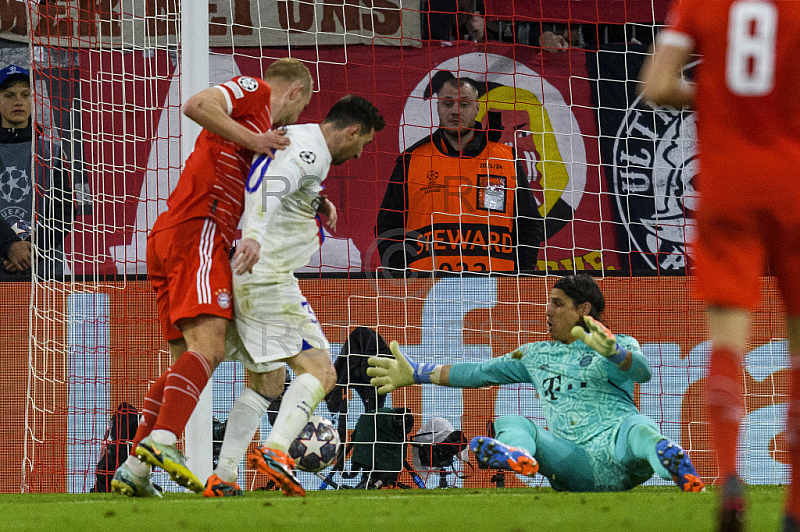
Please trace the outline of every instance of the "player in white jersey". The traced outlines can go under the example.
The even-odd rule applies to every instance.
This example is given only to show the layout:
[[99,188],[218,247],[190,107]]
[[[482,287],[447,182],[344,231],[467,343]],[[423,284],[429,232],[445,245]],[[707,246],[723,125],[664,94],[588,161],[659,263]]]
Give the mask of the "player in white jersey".
[[226,342],[227,358],[242,361],[248,371],[248,386],[236,401],[230,413],[217,468],[206,484],[205,497],[240,495],[242,491],[236,482],[239,463],[272,400],[282,393],[285,381],[285,365],[289,365],[297,376],[285,392],[273,429],[263,446],[247,455],[250,463],[278,484],[286,496],[304,496],[305,492],[293,474],[294,463],[287,453],[288,447],[303,427],[321,399],[335,386],[336,374],[331,361],[328,342],[311,308],[302,294],[293,271],[307,264],[323,239],[318,213],[326,214],[330,226],[336,224],[335,206],[320,194],[331,164],[338,165],[360,156],[363,148],[384,125],[384,121],[374,106],[362,97],[348,95],[335,104],[321,124],[306,124],[286,128],[286,136],[291,142],[289,147],[272,158],[260,156],[255,159],[247,181],[242,242],[234,260],[234,305],[235,327],[229,327]]

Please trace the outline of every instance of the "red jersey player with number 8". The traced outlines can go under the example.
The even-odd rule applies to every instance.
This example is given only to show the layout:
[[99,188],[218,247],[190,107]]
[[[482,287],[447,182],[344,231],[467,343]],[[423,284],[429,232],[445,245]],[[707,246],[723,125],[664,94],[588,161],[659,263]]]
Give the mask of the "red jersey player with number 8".
[[[683,0],[673,6],[653,56],[643,69],[643,97],[657,105],[696,106],[698,118],[699,171],[697,187],[700,191],[695,254],[696,295],[708,303],[707,314],[712,347],[708,373],[706,400],[713,442],[723,480],[720,530],[741,530],[745,510],[742,487],[735,465],[740,422],[744,414],[742,361],[747,349],[750,314],[759,301],[760,278],[767,260],[771,274],[776,276],[785,307],[791,363],[791,379],[787,426],[792,479],[784,509],[784,531],[800,530],[800,343],[800,264],[797,259],[800,248],[800,107],[796,102],[800,78],[800,2],[779,0]],[[694,52],[702,56],[693,85],[683,81],[680,74]]]
[[[118,468],[112,481],[112,490],[130,496],[158,496],[149,478],[150,466],[162,467],[179,484],[195,492],[203,491],[203,483],[186,467],[185,459],[175,445],[197,403],[199,396],[217,365],[224,359],[226,330],[232,315],[232,273],[229,255],[234,235],[243,211],[244,187],[254,154],[270,154],[289,145],[282,132],[271,128],[293,124],[310,101],[314,82],[307,68],[296,59],[283,59],[270,64],[262,80],[243,75],[201,92],[186,101],[183,112],[203,127],[176,187],[168,199],[168,210],[159,216],[148,238],[147,259],[149,277],[156,293],[159,318],[165,339],[169,342],[172,364],[151,386],[144,400],[142,418],[133,443],[133,454]],[[258,259],[258,249],[238,249],[233,261],[247,271]]]

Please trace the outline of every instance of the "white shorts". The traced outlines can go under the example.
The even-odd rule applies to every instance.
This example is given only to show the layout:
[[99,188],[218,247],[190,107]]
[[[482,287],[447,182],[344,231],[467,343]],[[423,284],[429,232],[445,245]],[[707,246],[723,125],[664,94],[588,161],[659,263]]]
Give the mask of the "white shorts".
[[240,361],[250,372],[265,373],[278,369],[290,358],[307,349],[329,349],[330,346],[312,309],[301,292],[296,278],[292,274],[262,283],[238,283],[234,279],[234,321],[228,328],[226,339],[226,359]]

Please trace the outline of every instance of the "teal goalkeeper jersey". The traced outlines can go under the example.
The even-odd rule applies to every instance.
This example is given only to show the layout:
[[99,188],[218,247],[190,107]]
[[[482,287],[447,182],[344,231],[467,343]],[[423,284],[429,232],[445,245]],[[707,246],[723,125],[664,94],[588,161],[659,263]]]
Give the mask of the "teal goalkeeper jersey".
[[639,413],[633,401],[634,382],[648,382],[652,373],[636,339],[625,335],[616,335],[618,343],[632,353],[633,361],[629,370],[625,372],[579,340],[566,344],[560,342],[544,341],[526,344],[503,356],[481,363],[460,363],[452,365],[449,376],[450,386],[466,388],[515,383],[532,383],[536,389],[544,411],[548,430],[553,434],[578,444],[584,444],[615,427],[625,418]]

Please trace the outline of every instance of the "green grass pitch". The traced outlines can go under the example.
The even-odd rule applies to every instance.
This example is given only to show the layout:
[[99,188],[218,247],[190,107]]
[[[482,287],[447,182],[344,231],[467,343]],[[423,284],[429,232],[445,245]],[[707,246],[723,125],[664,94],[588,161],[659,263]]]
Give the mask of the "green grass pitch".
[[[399,531],[457,531],[506,532],[543,531],[700,532],[713,530],[717,496],[713,488],[706,493],[684,494],[671,487],[644,487],[621,493],[558,493],[548,488],[411,490],[376,490],[310,491],[305,499],[285,498],[278,492],[248,492],[241,498],[207,499],[191,494],[166,494],[163,499],[131,499],[109,494],[32,494],[0,495],[0,513],[3,517],[2,530],[59,531],[263,531],[272,532],[295,531],[311,532],[364,531],[390,532]],[[751,486],[748,490],[748,531],[780,531],[781,504],[785,490],[779,486]]]

